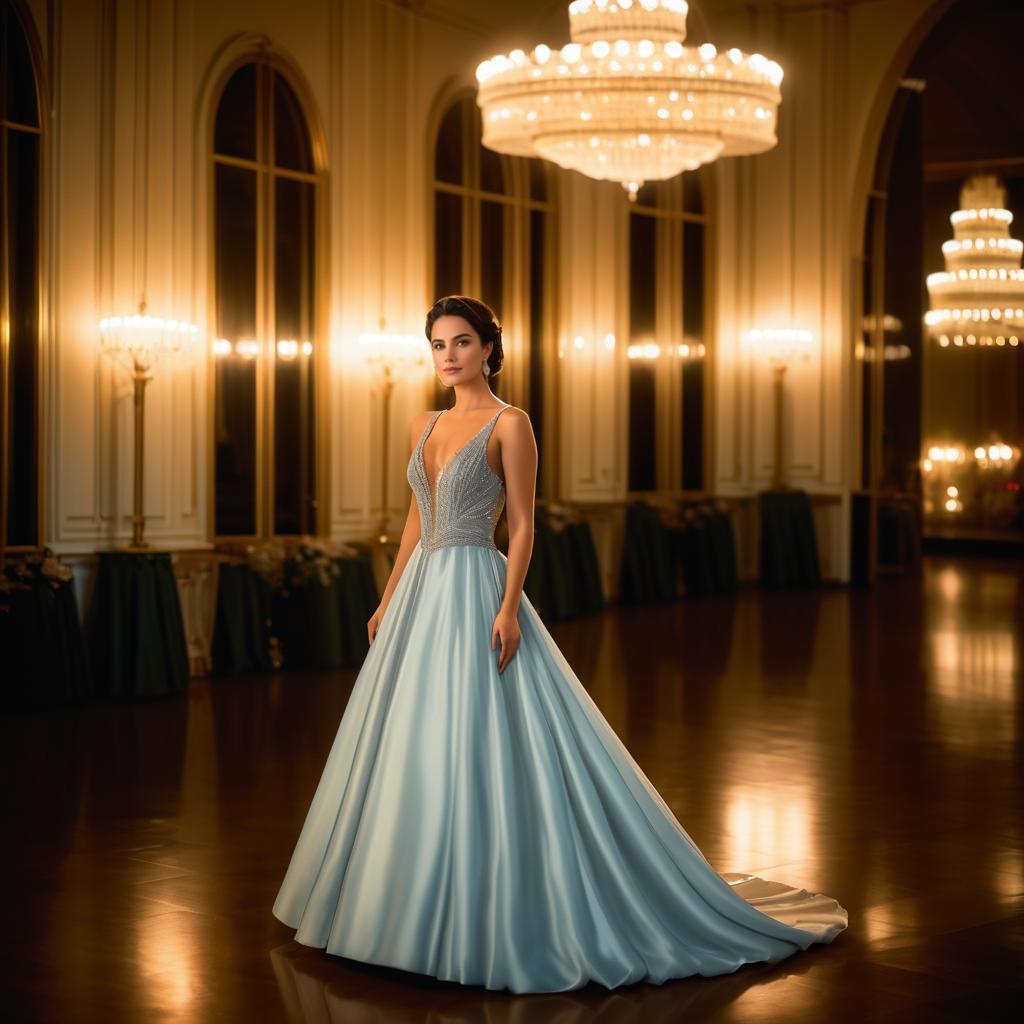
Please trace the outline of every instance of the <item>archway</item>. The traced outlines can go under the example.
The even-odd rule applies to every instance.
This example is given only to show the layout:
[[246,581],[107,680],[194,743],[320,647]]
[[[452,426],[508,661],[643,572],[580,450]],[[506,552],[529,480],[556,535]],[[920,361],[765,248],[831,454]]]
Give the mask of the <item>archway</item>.
[[[959,207],[958,192],[966,177],[981,170],[999,174],[1006,180],[1009,208],[1024,216],[1024,117],[1008,98],[1016,92],[1005,78],[1016,67],[1013,41],[1024,29],[1024,10],[1012,0],[958,0],[933,24],[913,54],[907,55],[904,75],[890,105],[865,202],[860,287],[862,333],[854,347],[859,423],[853,509],[852,578],[863,582],[914,563],[920,537],[1024,535],[1018,492],[1004,485],[1020,484],[1004,464],[997,475],[974,464],[974,448],[989,447],[995,430],[1004,444],[1019,448],[1024,426],[1024,351],[939,349],[922,322],[929,303],[926,274],[943,270],[943,242],[951,237],[950,214]],[[955,453],[964,477],[955,481],[946,452]],[[962,501],[964,482],[970,482],[971,502]],[[942,449],[942,460],[928,459],[930,450]]]

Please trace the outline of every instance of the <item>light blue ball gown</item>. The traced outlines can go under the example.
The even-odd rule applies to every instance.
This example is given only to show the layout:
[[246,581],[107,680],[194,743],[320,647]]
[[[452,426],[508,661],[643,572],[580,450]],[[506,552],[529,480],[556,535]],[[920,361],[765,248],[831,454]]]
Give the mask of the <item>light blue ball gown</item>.
[[409,461],[407,476],[418,503],[422,538],[407,562],[357,679],[272,911],[295,930],[296,942],[355,960],[514,993],[565,992],[594,981],[610,989],[636,982],[730,973],[745,963],[778,961],[815,943],[828,943],[847,926],[847,912],[832,898],[750,875],[721,875],[713,869],[609,725],[561,653],[525,593],[518,612],[521,644],[501,674],[489,639],[503,597],[508,562],[492,539],[504,501],[504,485],[486,460],[487,439],[505,406],[445,464],[431,493],[423,458],[424,444],[440,413],[432,415]]

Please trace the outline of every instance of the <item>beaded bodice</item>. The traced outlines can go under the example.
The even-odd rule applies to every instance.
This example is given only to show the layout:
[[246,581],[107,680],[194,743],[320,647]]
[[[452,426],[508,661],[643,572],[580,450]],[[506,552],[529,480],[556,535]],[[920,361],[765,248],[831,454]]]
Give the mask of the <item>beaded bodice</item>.
[[437,411],[430,418],[409,460],[407,477],[417,501],[421,528],[421,547],[428,552],[439,548],[457,545],[474,545],[495,548],[493,533],[505,501],[504,483],[491,468],[486,455],[488,441],[494,426],[506,406],[497,411],[479,431],[450,457],[438,473],[433,493],[430,487],[423,455],[424,445],[436,422],[444,410]]

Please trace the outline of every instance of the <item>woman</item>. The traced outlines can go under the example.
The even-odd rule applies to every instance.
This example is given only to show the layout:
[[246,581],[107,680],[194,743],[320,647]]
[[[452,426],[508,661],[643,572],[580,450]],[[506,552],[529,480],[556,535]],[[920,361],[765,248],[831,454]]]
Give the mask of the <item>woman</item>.
[[[516,993],[565,991],[594,981],[610,989],[633,982],[728,973],[749,962],[777,961],[816,942],[830,942],[847,924],[847,912],[830,898],[748,875],[725,877],[714,871],[612,730],[558,649],[522,589],[532,548],[537,451],[527,414],[496,400],[487,383],[503,364],[501,329],[489,307],[472,297],[452,296],[439,300],[427,314],[426,329],[438,377],[456,392],[452,408],[418,416],[411,426],[408,477],[414,496],[393,571],[369,627],[371,647],[356,681],[273,911],[296,931],[297,942],[357,960]],[[494,545],[493,529],[503,507],[507,507],[510,542],[507,559]]]

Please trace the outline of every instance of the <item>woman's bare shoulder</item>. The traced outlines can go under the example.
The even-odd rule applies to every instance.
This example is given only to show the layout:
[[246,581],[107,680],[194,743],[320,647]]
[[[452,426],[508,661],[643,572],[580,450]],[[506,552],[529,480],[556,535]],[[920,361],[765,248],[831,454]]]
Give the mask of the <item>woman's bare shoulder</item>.
[[497,421],[497,428],[501,428],[504,423],[506,429],[520,430],[531,428],[531,421],[527,412],[520,408],[510,404],[505,407]]
[[495,433],[500,443],[504,441],[513,443],[518,439],[526,440],[533,437],[532,423],[526,410],[510,405],[505,408],[497,419]]

